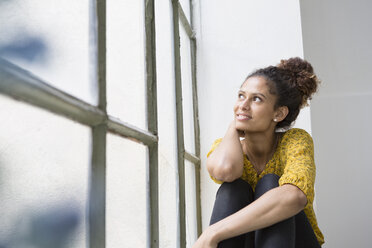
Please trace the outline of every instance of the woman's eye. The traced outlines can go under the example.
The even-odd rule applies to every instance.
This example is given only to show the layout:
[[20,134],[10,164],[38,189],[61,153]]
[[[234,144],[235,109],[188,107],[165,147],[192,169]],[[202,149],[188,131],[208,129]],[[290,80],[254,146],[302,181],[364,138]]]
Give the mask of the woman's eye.
[[262,101],[260,97],[255,96],[254,98],[253,96],[253,101],[257,102],[261,102]]
[[238,97],[239,99],[243,99],[244,97],[244,95],[240,93],[239,92]]

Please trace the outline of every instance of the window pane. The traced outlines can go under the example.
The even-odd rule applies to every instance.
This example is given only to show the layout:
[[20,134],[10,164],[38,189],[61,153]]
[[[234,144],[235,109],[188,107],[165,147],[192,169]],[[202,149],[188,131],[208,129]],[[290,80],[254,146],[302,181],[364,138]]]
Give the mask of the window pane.
[[10,247],[44,247],[51,242],[55,242],[50,247],[56,247],[59,241],[63,242],[64,247],[86,247],[86,216],[90,152],[90,128],[81,125],[45,111],[0,95],[0,111],[3,115],[0,134],[0,199],[1,205],[0,244],[6,240],[11,242]]
[[108,99],[107,101],[108,113],[119,118],[124,121],[137,126],[143,129],[147,129],[146,120],[146,116],[145,77],[145,59],[144,28],[144,1],[107,1],[107,93]]
[[89,15],[90,5],[88,0],[75,1],[71,0],[64,1],[54,0],[10,0],[6,1],[0,1],[0,56],[20,66],[36,75],[52,85],[88,102],[96,104],[96,86],[94,82],[94,63],[89,61],[95,61],[95,54],[94,52],[89,55],[90,50]]
[[195,153],[194,128],[193,105],[192,85],[191,62],[191,58],[190,41],[188,37],[181,24],[180,25],[180,40],[181,70],[182,81],[183,109],[184,136],[185,146],[186,150],[192,153]]
[[[176,147],[176,144],[171,144],[174,146],[162,146],[166,141],[169,145],[170,140],[164,141],[164,137],[163,139],[158,141],[163,144],[159,144],[159,233],[160,247],[165,248],[170,248],[177,247],[178,242],[177,237],[177,231],[179,227],[178,216],[178,202],[177,198],[178,190],[178,184],[176,171],[177,169],[177,164],[176,151],[173,150],[172,147]],[[173,137],[168,137],[171,138],[177,139],[173,133]]]
[[187,18],[189,23],[190,23],[190,0],[179,0],[180,3],[185,14]]
[[164,248],[172,248],[177,247],[177,232],[179,224],[177,217],[178,213],[177,197],[178,191],[178,184],[176,180],[178,177],[176,173],[177,169],[177,139],[175,95],[174,70],[173,37],[173,27],[172,10],[169,1],[157,1],[155,5],[156,44],[157,76],[158,125],[159,147],[159,237],[160,243],[159,247]]
[[195,165],[185,160],[185,184],[186,206],[186,235],[187,247],[192,247],[192,246],[197,239],[197,227],[196,204],[196,198],[195,183],[196,185],[195,178]]
[[146,172],[147,148],[144,146],[118,136],[111,134],[107,134],[107,188],[106,195],[107,199],[106,210],[106,243],[108,248],[123,247],[146,247],[147,223],[146,219],[147,215],[146,191],[147,179]]

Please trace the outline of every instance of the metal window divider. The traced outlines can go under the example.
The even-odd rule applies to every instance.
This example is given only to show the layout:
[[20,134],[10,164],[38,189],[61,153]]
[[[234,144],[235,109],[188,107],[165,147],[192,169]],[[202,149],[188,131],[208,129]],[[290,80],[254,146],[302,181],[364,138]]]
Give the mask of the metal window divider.
[[[92,144],[91,167],[89,182],[89,192],[88,231],[88,237],[89,243],[88,247],[93,248],[100,248],[105,247],[106,241],[106,144],[107,122],[102,122],[101,124],[92,127]],[[95,0],[95,8],[97,20],[96,27],[96,41],[97,57],[96,64],[97,68],[98,98],[98,108],[107,116],[106,105],[107,107],[106,92],[106,0]]]
[[[157,108],[157,93],[156,70],[156,42],[155,23],[154,0],[145,0],[145,28],[146,50],[146,74],[147,96],[147,111],[148,129],[152,134],[156,136],[158,135]],[[149,187],[147,200],[148,204],[148,225],[147,229],[148,247],[155,248],[159,248],[159,204],[158,175],[158,143],[157,141],[148,146],[148,166],[147,170],[149,182],[147,187]]]
[[[190,39],[194,39],[195,37],[195,35],[193,31],[192,27],[189,22],[186,16],[180,3],[178,3],[179,20],[180,20],[187,34]],[[192,12],[192,8],[190,8],[190,11]],[[189,13],[191,14],[192,16],[192,13]]]
[[172,0],[173,29],[174,69],[175,86],[176,104],[176,112],[177,134],[177,153],[178,175],[178,220],[179,230],[177,239],[180,248],[186,248],[186,230],[185,207],[185,169],[184,165],[185,163],[184,152],[185,150],[184,145],[183,122],[182,95],[181,69],[180,52],[179,22],[179,5],[178,0]]
[[[198,163],[195,163],[195,181],[196,203],[197,229],[197,235],[200,236],[202,232],[202,226],[201,203],[200,177],[201,162],[200,155],[200,133],[198,104],[197,81],[197,48],[195,32],[192,32],[193,36],[189,36],[190,40],[191,50],[191,57],[192,79],[192,87],[193,103],[194,125],[194,132],[195,154],[198,159],[199,159]],[[190,8],[190,25],[191,29],[194,30],[194,11],[193,0],[189,0]]]

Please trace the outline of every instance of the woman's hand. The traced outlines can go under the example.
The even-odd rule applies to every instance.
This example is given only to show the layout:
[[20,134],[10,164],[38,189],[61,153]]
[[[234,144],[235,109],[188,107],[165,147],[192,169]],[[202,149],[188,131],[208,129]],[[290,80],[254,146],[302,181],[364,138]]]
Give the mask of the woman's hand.
[[193,248],[217,248],[217,246],[218,242],[214,239],[211,231],[209,230],[211,229],[210,227],[206,230],[205,230],[192,247]]

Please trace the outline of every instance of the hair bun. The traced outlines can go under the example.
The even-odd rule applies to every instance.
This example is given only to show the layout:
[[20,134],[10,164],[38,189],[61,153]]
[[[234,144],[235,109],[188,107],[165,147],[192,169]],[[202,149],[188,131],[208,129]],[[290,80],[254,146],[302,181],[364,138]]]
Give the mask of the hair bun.
[[284,70],[288,73],[290,78],[289,82],[291,83],[293,87],[297,87],[300,92],[302,96],[302,100],[301,107],[302,107],[307,105],[307,101],[311,99],[312,94],[316,92],[318,85],[320,82],[314,72],[312,65],[308,62],[298,57],[293,57],[295,58],[290,58],[286,60],[281,60],[277,67]]

